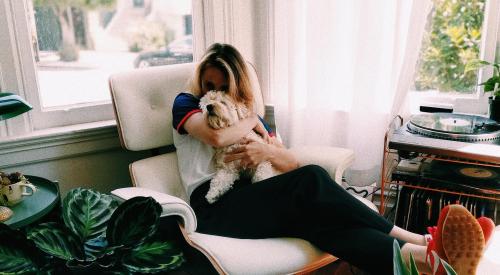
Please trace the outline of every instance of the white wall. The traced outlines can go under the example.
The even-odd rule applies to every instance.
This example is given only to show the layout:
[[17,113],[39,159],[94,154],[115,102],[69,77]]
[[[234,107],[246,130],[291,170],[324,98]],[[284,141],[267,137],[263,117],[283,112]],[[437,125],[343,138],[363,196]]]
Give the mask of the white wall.
[[103,192],[108,192],[116,188],[132,186],[127,166],[134,161],[150,156],[150,152],[132,152],[122,149],[120,143],[116,126],[111,122],[107,125],[85,130],[69,128],[62,132],[48,131],[39,133],[37,137],[27,136],[18,136],[13,138],[0,140],[0,171],[11,172],[19,171],[24,174],[44,177],[50,180],[59,181],[61,193],[65,194],[71,189],[77,187],[91,188]]
[[128,164],[143,157],[146,154],[127,152],[121,149],[114,149],[109,151],[92,153],[65,158],[61,158],[30,164],[13,166],[2,170],[8,172],[20,171],[24,174],[40,176],[54,181],[58,181],[61,194],[63,195],[73,188],[80,187],[91,188],[98,191],[107,193],[116,188],[127,187],[131,186],[131,182],[128,169]]

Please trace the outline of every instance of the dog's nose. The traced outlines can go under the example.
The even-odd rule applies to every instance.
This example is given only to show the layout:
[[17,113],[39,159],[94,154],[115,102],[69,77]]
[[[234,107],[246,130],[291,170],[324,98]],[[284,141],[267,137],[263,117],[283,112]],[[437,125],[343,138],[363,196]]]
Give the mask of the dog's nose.
[[210,104],[206,106],[208,113],[212,113],[213,111],[213,106],[214,105]]

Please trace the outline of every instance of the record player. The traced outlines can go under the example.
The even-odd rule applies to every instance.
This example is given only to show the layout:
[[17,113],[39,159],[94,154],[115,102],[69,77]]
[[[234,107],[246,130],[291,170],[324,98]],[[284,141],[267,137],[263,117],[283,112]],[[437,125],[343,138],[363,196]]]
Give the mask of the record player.
[[489,163],[494,164],[500,164],[500,126],[497,122],[482,116],[462,114],[444,113],[426,113],[412,116],[408,122],[395,131],[389,139],[388,147],[399,151],[401,156],[410,153],[421,153]]

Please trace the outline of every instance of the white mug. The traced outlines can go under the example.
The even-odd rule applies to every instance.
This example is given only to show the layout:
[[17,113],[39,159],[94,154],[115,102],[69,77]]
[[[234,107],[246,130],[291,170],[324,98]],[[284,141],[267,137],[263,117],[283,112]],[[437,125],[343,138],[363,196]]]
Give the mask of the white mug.
[[[12,206],[22,201],[23,196],[29,196],[34,194],[38,189],[32,184],[24,180],[23,180],[16,183],[7,185],[2,185],[0,191],[0,202],[5,205]],[[32,192],[27,192],[25,188],[30,188]]]

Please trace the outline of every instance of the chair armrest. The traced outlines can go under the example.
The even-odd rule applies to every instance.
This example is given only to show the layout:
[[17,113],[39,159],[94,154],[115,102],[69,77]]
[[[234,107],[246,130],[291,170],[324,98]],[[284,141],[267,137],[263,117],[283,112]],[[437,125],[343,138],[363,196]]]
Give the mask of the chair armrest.
[[299,162],[300,166],[304,166],[310,164],[314,164],[323,167],[338,184],[342,184],[342,177],[344,170],[352,164],[354,160],[354,153],[352,150],[343,148],[327,146],[300,146],[289,148]]
[[135,197],[139,196],[150,197],[154,198],[162,207],[162,217],[167,216],[177,216],[181,217],[185,229],[187,233],[191,233],[195,231],[197,226],[197,222],[195,214],[192,208],[183,200],[177,197],[144,188],[134,187],[129,187],[127,188],[122,188],[111,191],[111,194],[121,199],[126,200]]

